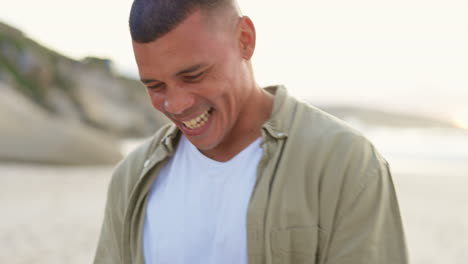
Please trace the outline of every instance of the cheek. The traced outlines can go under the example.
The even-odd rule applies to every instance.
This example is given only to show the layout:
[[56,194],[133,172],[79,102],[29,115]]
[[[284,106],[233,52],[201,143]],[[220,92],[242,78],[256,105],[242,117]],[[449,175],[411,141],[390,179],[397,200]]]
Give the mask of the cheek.
[[235,77],[237,77],[233,73],[230,68],[224,68],[213,74],[210,79],[208,85],[210,91],[204,92],[209,95],[213,98],[219,99],[224,96],[231,93],[233,88],[237,86],[238,82]]
[[163,112],[163,108],[164,100],[163,96],[153,93],[150,91],[148,91],[148,94],[150,98],[151,103],[155,109],[156,109],[161,112]]

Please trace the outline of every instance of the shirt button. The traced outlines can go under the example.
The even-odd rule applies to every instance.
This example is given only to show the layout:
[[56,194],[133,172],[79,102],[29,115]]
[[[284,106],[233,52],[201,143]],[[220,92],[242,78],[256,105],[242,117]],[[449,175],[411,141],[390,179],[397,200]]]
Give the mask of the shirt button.
[[143,167],[144,165],[144,169],[145,168],[149,165],[150,161],[151,160],[146,160],[144,163]]

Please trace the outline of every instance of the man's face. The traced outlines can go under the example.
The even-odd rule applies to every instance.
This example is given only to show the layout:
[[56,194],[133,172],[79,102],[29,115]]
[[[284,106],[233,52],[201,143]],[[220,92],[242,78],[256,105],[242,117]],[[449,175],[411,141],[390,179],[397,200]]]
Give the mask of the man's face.
[[246,73],[247,69],[246,61],[242,54],[236,32],[236,27],[210,26],[202,12],[197,10],[190,15],[180,24],[171,31],[151,43],[133,43],[135,56],[142,82],[147,86],[149,95],[153,106],[168,117],[200,151],[208,151],[218,147],[227,141],[237,137],[233,133],[240,118],[249,118],[241,115],[242,106],[248,95],[246,91],[249,82],[249,78]]

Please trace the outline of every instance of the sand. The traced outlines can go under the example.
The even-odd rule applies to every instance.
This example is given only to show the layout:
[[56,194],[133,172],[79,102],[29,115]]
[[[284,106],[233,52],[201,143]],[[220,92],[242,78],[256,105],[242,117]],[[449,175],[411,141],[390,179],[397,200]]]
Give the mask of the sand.
[[[93,257],[103,213],[105,194],[111,171],[111,167],[53,167],[18,164],[0,164],[0,205],[2,216],[0,222],[0,263],[19,264],[46,264],[62,263],[73,264],[91,263]],[[467,193],[468,177],[464,177],[463,173],[450,175],[420,174],[413,172],[409,174],[395,170],[394,179],[399,197],[411,258],[413,264],[466,264],[468,259],[468,197]]]
[[66,264],[91,263],[103,213],[103,209],[105,198],[105,192],[112,169],[108,167],[91,167],[83,168],[31,166],[27,165],[0,165],[0,206],[2,214],[0,222],[0,263],[19,264]]

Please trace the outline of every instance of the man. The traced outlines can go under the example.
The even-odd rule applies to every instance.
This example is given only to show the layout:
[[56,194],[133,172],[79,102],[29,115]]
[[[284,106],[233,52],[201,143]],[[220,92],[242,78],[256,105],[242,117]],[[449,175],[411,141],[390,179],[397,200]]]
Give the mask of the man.
[[142,82],[146,85],[153,106],[168,117],[173,123],[162,128],[147,142],[118,165],[110,183],[104,221],[94,263],[213,263],[288,264],[313,263],[322,264],[407,263],[406,250],[397,200],[387,163],[365,138],[338,120],[289,96],[282,86],[262,89],[256,84],[250,60],[254,52],[256,36],[253,23],[248,17],[240,16],[234,0],[134,0],[130,17],[130,25],[135,56]]

